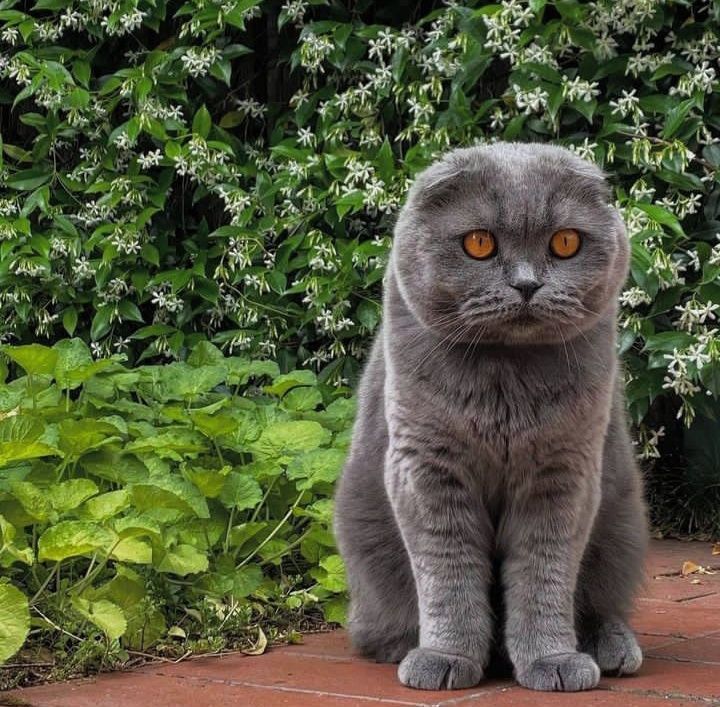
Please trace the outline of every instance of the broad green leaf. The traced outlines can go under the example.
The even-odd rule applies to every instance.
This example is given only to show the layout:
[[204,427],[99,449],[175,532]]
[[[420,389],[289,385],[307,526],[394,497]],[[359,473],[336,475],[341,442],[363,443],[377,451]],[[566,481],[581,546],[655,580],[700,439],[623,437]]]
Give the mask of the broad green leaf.
[[194,515],[201,518],[209,518],[209,511],[205,499],[195,486],[180,477],[172,475],[155,476],[145,482],[133,484],[129,487],[132,507],[140,511],[158,508],[166,508],[178,510],[184,514]]
[[254,361],[238,357],[232,357],[225,360],[228,371],[227,382],[231,385],[244,385],[251,378],[268,377],[273,378],[279,376],[279,369],[277,364],[273,361]]
[[109,639],[112,640],[120,638],[127,630],[127,622],[123,611],[119,605],[107,600],[90,601],[80,596],[74,596],[71,601],[73,608],[85,618],[102,630]]
[[118,490],[109,492],[90,498],[81,506],[80,511],[82,515],[93,520],[101,521],[115,516],[130,505],[130,495],[126,488]]
[[152,564],[152,548],[149,542],[143,540],[136,537],[126,537],[119,540],[111,552],[111,557],[122,562],[128,562],[136,564]]
[[288,410],[298,412],[304,412],[316,409],[322,402],[322,395],[316,388],[306,387],[299,387],[289,390],[282,399],[282,407]]
[[127,621],[127,629],[122,638],[122,644],[130,649],[139,650],[145,650],[156,642],[165,634],[166,626],[164,618],[160,609],[147,599],[147,593],[142,577],[127,566],[117,565],[116,570],[117,574],[113,579],[97,589],[83,593],[95,600],[109,600],[122,608]]
[[99,491],[97,484],[90,479],[79,478],[68,480],[52,486],[49,490],[48,497],[53,509],[59,513],[64,513],[70,510],[75,509],[84,501],[96,495]]
[[299,421],[282,421],[271,424],[263,431],[259,439],[251,445],[252,450],[261,458],[280,458],[288,456],[292,457],[301,452],[308,451],[326,444],[330,439],[330,433],[317,422],[301,420]]
[[9,491],[20,504],[28,514],[38,521],[48,521],[51,517],[52,511],[52,507],[46,491],[41,489],[31,482],[25,481],[10,481],[8,485]]
[[187,360],[188,364],[194,367],[211,366],[225,366],[226,360],[221,350],[208,341],[200,341],[194,348]]
[[287,374],[283,374],[276,377],[271,385],[265,386],[265,391],[273,395],[281,396],[289,390],[298,386],[314,386],[317,382],[317,377],[312,371],[306,370],[298,370]]
[[163,550],[159,552],[160,556],[156,562],[154,559],[154,565],[159,572],[175,574],[181,576],[203,572],[207,570],[209,565],[207,556],[191,545],[185,544],[180,544],[171,549]]
[[53,350],[57,352],[57,360],[53,372],[56,380],[61,387],[66,387],[67,375],[71,372],[89,364],[92,364],[93,360],[89,347],[79,338],[62,340],[53,346]]
[[0,467],[4,466],[12,462],[49,456],[60,455],[59,450],[46,444],[39,442],[33,442],[29,443],[23,442],[0,442]]
[[4,663],[22,648],[30,629],[30,617],[28,600],[24,593],[14,586],[5,582],[0,582],[0,663]]
[[345,591],[347,587],[344,564],[342,558],[336,554],[331,554],[321,560],[318,568],[311,570],[311,574],[323,588],[335,593]]
[[177,428],[168,431],[156,434],[154,436],[138,439],[126,445],[125,450],[141,456],[148,453],[153,453],[180,461],[184,455],[202,452],[205,448],[202,437],[188,428]]
[[341,596],[337,596],[325,601],[322,606],[324,616],[326,621],[333,623],[337,623],[341,625],[345,625],[347,621],[348,606],[348,602],[346,598]]
[[312,489],[316,484],[323,483],[331,484],[337,480],[346,457],[345,452],[337,449],[315,449],[294,458],[287,467],[287,477],[296,481],[298,489]]
[[210,415],[199,412],[191,412],[190,417],[195,427],[205,435],[211,438],[216,438],[225,435],[230,435],[234,432],[238,425],[237,419],[231,415],[226,413],[218,413],[214,415]]
[[55,367],[58,355],[57,352],[50,348],[39,344],[31,344],[20,346],[2,346],[2,352],[23,368],[28,375],[52,375]]
[[76,459],[88,452],[120,439],[117,435],[117,430],[113,425],[90,418],[80,419],[65,419],[57,426],[60,434],[58,445],[59,449],[68,457]]
[[260,486],[254,478],[244,474],[233,472],[228,475],[222,490],[219,495],[219,500],[228,508],[234,508],[237,510],[243,510],[253,508],[261,501],[263,495]]
[[22,562],[30,567],[34,562],[34,554],[32,549],[27,543],[22,532],[18,531],[4,516],[0,515],[0,567],[8,567],[15,562]]
[[94,522],[86,521],[62,521],[46,529],[38,540],[38,559],[42,561],[46,560],[57,561],[98,551],[108,552],[117,540],[117,535],[112,531]]

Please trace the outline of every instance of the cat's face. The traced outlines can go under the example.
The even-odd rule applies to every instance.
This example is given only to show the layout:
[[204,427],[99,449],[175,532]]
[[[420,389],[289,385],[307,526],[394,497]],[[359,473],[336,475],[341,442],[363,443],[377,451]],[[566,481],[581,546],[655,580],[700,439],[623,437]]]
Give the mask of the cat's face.
[[571,340],[595,323],[614,303],[627,272],[629,248],[622,221],[614,208],[608,204],[608,188],[599,169],[561,147],[500,143],[455,151],[420,174],[397,221],[392,263],[404,301],[420,322],[451,340],[503,343],[547,343]]

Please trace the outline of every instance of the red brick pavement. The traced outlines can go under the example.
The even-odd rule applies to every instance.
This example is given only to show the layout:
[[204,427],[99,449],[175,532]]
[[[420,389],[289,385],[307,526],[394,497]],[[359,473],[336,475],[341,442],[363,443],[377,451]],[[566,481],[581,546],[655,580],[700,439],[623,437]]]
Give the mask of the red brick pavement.
[[[710,544],[653,540],[647,570],[648,579],[633,620],[646,656],[642,669],[635,677],[603,678],[598,689],[583,693],[539,693],[526,690],[509,681],[489,681],[473,689],[448,692],[430,692],[407,689],[396,680],[396,666],[374,664],[354,655],[343,631],[307,636],[302,645],[275,647],[262,656],[252,657],[239,654],[186,661],[178,664],[154,663],[133,671],[107,674],[90,679],[17,690],[0,695],[0,705],[31,707],[325,707],[416,705],[444,705],[510,707],[534,707],[553,704],[562,707],[642,707],[720,705],[720,556],[712,556]],[[685,561],[719,570],[716,574],[680,575]]]

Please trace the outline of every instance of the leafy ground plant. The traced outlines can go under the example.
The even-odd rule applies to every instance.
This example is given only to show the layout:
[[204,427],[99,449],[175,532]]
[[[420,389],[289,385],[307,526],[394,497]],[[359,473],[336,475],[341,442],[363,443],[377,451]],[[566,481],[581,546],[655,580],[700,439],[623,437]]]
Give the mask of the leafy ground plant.
[[344,618],[344,572],[330,532],[332,485],[343,462],[355,402],[336,388],[322,387],[310,370],[280,374],[275,363],[225,356],[210,343],[200,343],[184,361],[162,366],[124,367],[120,356],[96,361],[83,341],[72,338],[47,347],[36,344],[4,347],[3,381],[10,368],[19,372],[0,388],[0,662],[15,657],[15,671],[3,670],[5,686],[33,678],[27,664],[45,666],[42,677],[61,677],[86,669],[113,665],[149,651],[175,655],[254,644],[256,651],[281,631],[292,636],[294,627]]

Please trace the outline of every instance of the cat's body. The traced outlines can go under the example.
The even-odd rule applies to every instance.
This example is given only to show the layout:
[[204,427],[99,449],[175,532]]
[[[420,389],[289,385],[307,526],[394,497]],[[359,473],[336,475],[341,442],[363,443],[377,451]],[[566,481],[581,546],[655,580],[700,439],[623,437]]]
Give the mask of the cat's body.
[[[336,497],[336,534],[346,563],[351,592],[350,631],[357,648],[380,661],[401,661],[399,675],[404,684],[425,689],[475,685],[482,677],[492,650],[506,651],[521,684],[538,689],[585,689],[596,685],[601,669],[626,674],[640,667],[641,653],[625,622],[641,572],[646,533],[640,481],[627,431],[615,350],[616,296],[627,269],[627,245],[620,220],[610,206],[600,173],[559,148],[503,145],[455,152],[420,176],[399,219],[391,264],[385,282],[384,321],[365,370],[351,452]],[[582,230],[585,250],[569,270],[548,258],[543,239],[562,227]],[[484,227],[498,236],[495,260],[472,261],[458,244],[458,233]],[[516,295],[532,275],[532,293]],[[577,213],[580,199],[590,204]]]

